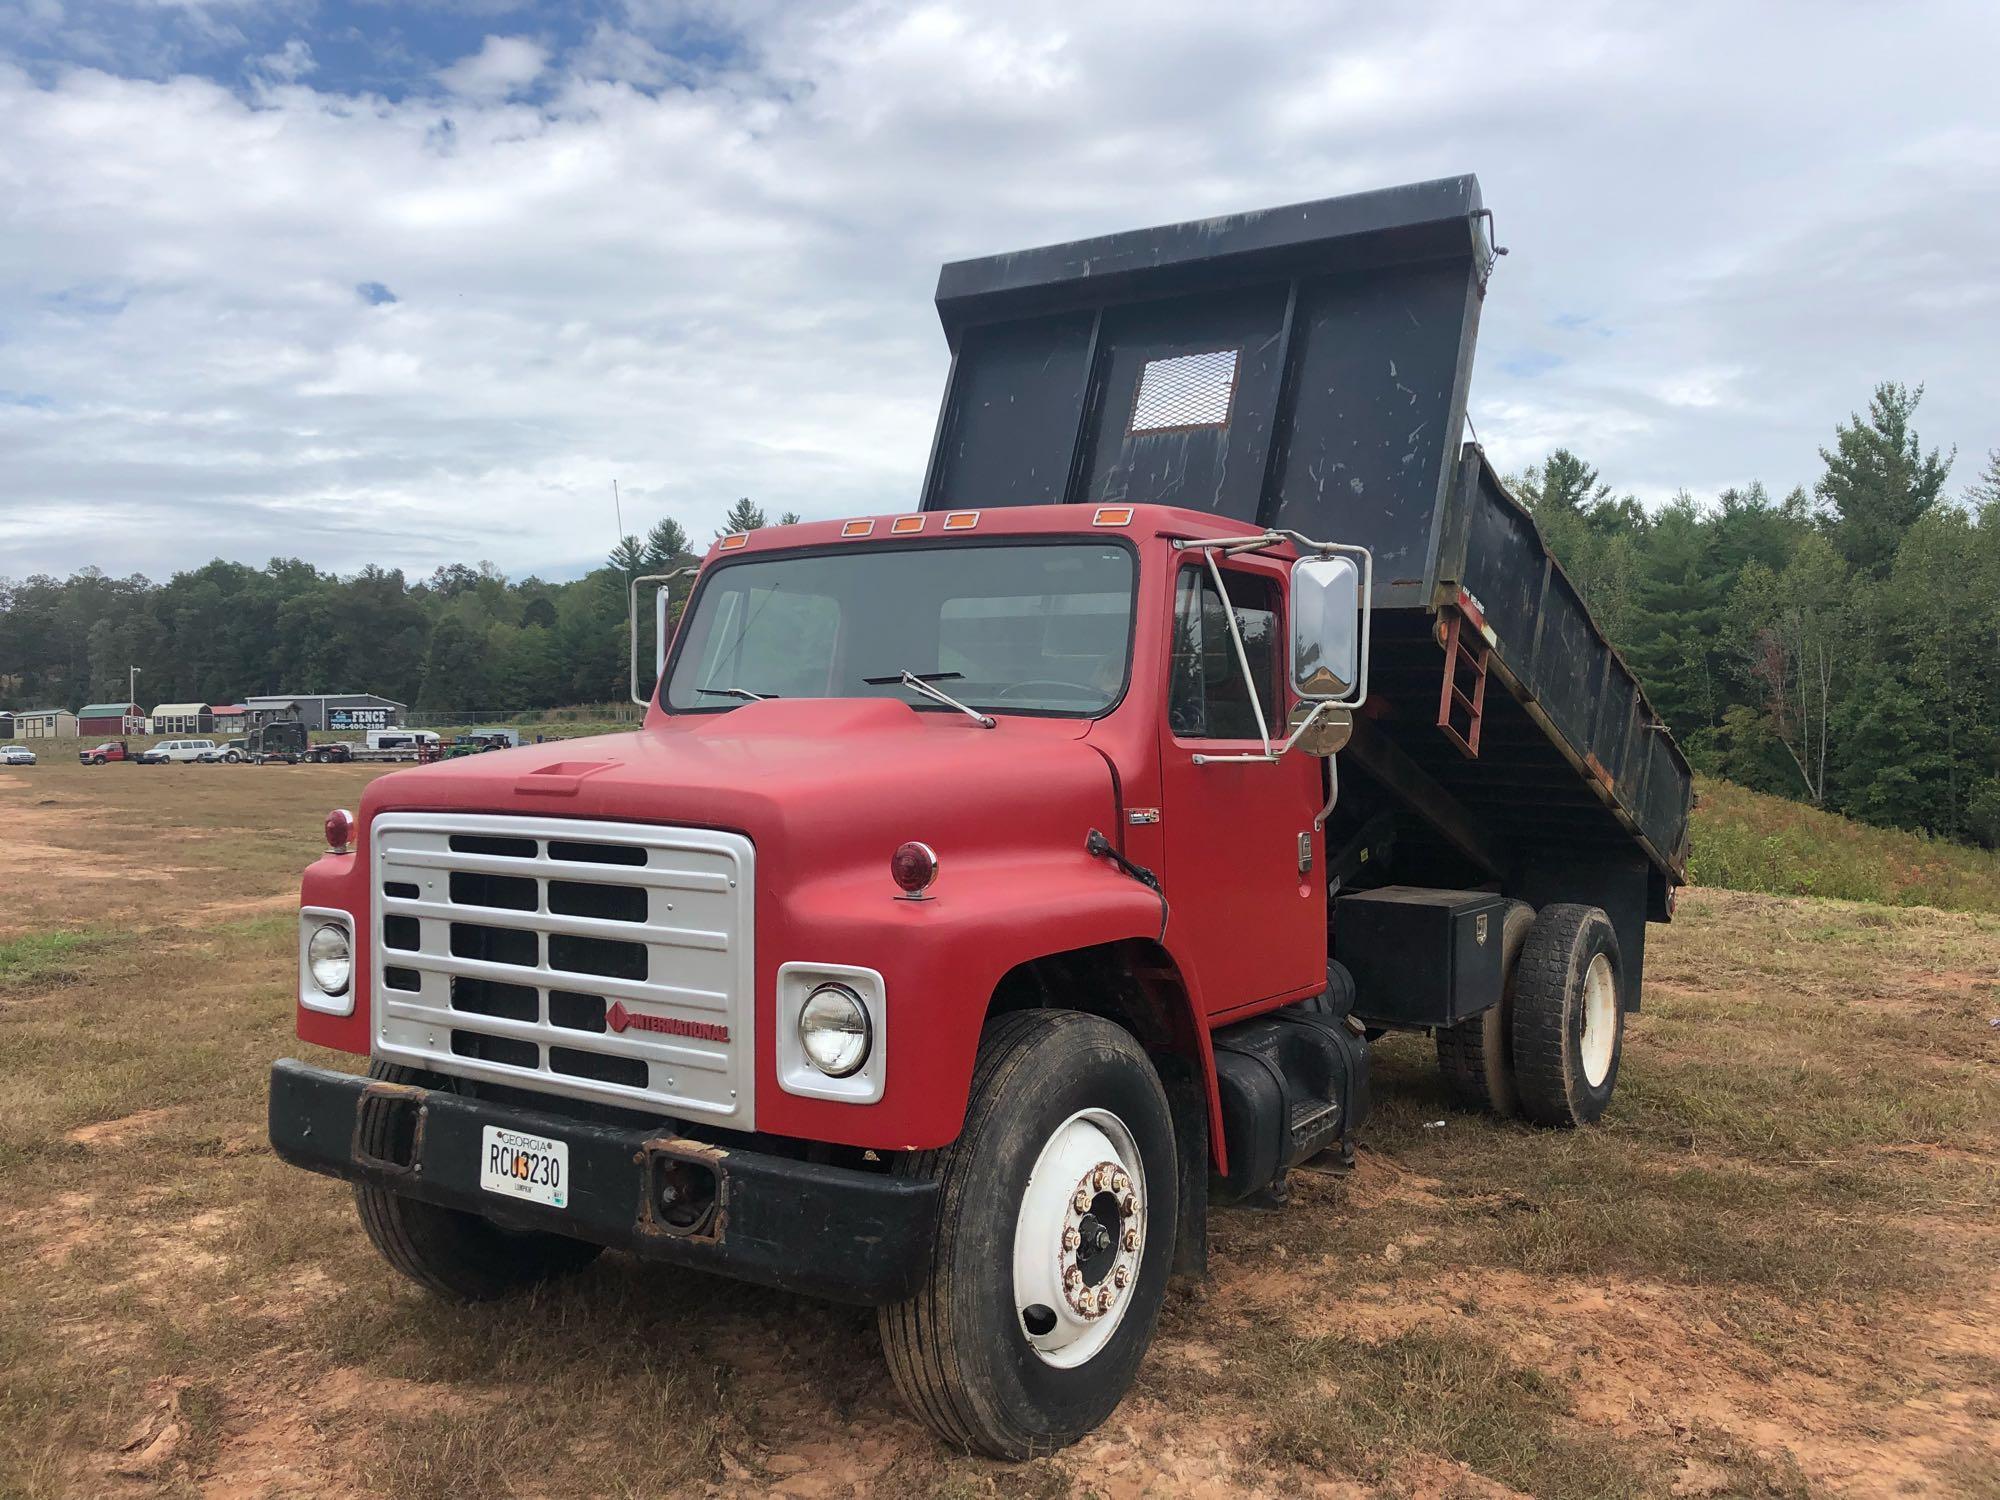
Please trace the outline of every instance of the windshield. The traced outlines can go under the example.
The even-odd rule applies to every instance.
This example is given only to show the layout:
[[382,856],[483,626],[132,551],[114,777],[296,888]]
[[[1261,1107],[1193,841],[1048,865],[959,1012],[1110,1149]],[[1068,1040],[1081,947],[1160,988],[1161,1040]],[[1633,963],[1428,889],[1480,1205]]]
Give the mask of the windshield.
[[1123,693],[1131,629],[1134,559],[1124,545],[1062,543],[871,549],[749,560],[715,568],[704,581],[676,650],[662,700],[674,710],[734,708],[754,697],[887,697],[948,713],[898,681],[905,670],[927,680],[959,702],[994,711],[1093,716],[1111,707]]

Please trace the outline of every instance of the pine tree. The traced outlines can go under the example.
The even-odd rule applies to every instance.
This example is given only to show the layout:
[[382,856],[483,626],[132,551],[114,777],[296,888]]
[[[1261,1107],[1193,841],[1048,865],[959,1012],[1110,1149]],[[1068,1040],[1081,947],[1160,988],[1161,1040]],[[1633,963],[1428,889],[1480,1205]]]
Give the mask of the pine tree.
[[777,524],[782,525],[791,525],[798,524],[802,518],[797,512],[787,511],[781,514]]
[[765,512],[746,497],[741,497],[731,506],[724,519],[723,527],[716,533],[717,537],[760,529],[768,524]]
[[1926,455],[1909,423],[1924,394],[1922,385],[1911,390],[1895,382],[1883,382],[1875,388],[1866,420],[1857,414],[1836,428],[1836,449],[1819,451],[1827,469],[1814,488],[1830,511],[1831,530],[1838,547],[1851,565],[1874,578],[1886,575],[1904,534],[1938,500],[1955,454],[1941,458],[1936,448]]
[[624,577],[629,579],[637,574],[646,566],[647,560],[646,546],[637,536],[628,534],[613,548],[608,558],[608,565]]
[[649,530],[645,543],[643,562],[648,570],[679,565],[689,559],[692,555],[689,539],[683,527],[671,517],[664,517]]
[[1975,508],[2000,504],[2000,447],[1989,451],[1986,467],[1977,480],[1967,488],[1966,499]]

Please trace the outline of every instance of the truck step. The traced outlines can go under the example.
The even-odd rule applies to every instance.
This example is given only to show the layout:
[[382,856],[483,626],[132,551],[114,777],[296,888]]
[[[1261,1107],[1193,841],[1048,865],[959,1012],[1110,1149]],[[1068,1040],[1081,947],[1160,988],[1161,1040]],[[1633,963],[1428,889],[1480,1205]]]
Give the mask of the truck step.
[[1338,1101],[1309,1097],[1297,1101],[1291,1110],[1289,1128],[1297,1160],[1315,1154],[1338,1137],[1341,1121],[1341,1111]]

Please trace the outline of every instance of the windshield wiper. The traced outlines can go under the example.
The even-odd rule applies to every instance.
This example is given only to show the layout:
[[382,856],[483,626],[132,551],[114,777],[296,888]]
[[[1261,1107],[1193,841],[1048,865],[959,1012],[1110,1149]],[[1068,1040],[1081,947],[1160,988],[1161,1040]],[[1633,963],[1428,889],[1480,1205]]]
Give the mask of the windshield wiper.
[[759,694],[743,688],[731,686],[722,688],[698,687],[694,690],[699,694],[730,696],[749,701],[766,701],[780,696],[775,694]]
[[962,679],[963,674],[955,671],[944,671],[920,674],[904,670],[898,675],[862,678],[867,685],[884,685],[899,683],[921,696],[963,713],[984,728],[991,729],[997,727],[997,721],[991,716],[981,712],[954,698],[932,685],[932,680]]

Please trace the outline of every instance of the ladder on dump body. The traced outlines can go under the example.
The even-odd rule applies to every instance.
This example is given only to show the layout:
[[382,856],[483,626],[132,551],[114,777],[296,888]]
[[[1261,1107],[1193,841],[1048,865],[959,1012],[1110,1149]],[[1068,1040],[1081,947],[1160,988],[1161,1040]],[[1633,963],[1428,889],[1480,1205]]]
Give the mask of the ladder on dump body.
[[1490,649],[1461,609],[1449,608],[1442,611],[1444,625],[1442,646],[1446,655],[1436,725],[1469,760],[1478,758]]

